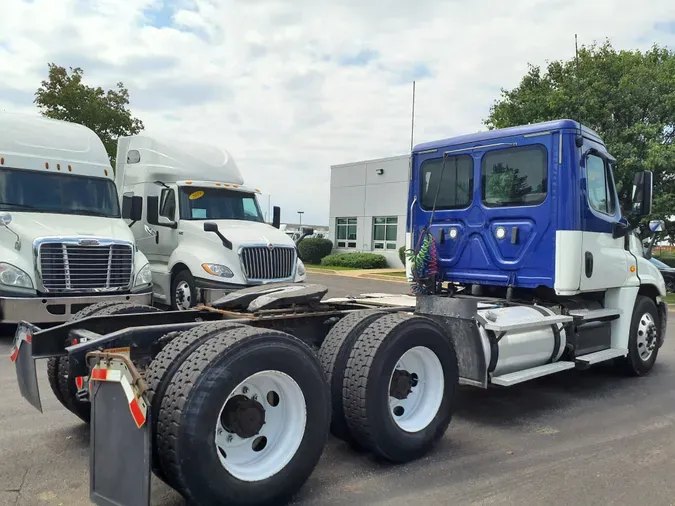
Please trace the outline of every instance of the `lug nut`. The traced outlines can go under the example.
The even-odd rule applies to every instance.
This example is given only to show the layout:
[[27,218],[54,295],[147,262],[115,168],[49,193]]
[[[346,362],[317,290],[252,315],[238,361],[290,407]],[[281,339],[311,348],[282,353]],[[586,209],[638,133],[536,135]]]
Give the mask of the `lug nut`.
[[233,436],[231,435],[229,436],[228,436],[227,440],[228,442],[232,442],[233,440]]
[[246,394],[247,394],[249,390],[248,387],[243,387],[242,390],[243,393]]

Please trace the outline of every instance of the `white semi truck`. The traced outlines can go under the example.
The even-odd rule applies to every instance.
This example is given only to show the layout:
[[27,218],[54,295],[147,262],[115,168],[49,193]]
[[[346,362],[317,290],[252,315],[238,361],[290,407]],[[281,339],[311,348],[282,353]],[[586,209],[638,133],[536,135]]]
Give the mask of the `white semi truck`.
[[[14,324],[24,320],[36,323],[55,323],[67,321],[77,312],[91,304],[104,301],[147,304],[151,301],[150,272],[147,257],[136,248],[133,235],[124,221],[109,159],[101,141],[93,131],[81,125],[35,116],[2,112],[0,116],[0,323]],[[125,199],[123,207],[129,218],[140,211],[141,200]]]
[[40,408],[35,362],[39,358],[68,357],[73,391],[91,422],[91,500],[97,504],[149,505],[151,470],[194,505],[282,505],[298,491],[318,463],[329,431],[349,444],[393,462],[407,462],[423,456],[442,438],[459,406],[458,385],[482,388],[507,387],[545,376],[612,361],[618,374],[633,376],[650,374],[665,339],[668,316],[664,278],[649,261],[640,241],[649,235],[651,245],[664,224],[654,220],[642,234],[637,234],[652,207],[652,173],[636,173],[631,197],[622,216],[613,175],[614,160],[597,133],[571,120],[562,120],[445,139],[417,146],[412,152],[408,226],[412,258],[410,268],[415,296],[367,295],[326,300],[327,288],[311,284],[279,283],[236,290],[209,305],[182,311],[161,311],[124,304],[95,308],[56,328],[44,329],[22,322],[15,336],[17,380],[23,397]]
[[118,139],[116,182],[119,191],[128,197],[142,197],[145,202],[142,219],[131,226],[139,248],[149,258],[153,282],[155,302],[179,310],[188,309],[201,302],[209,303],[229,292],[250,286],[279,282],[304,282],[305,268],[297,253],[295,241],[279,229],[280,209],[275,206],[273,225],[266,224],[256,196],[259,190],[245,186],[242,176],[234,160],[227,151],[211,146],[184,141],[174,142],[145,135],[137,135]]

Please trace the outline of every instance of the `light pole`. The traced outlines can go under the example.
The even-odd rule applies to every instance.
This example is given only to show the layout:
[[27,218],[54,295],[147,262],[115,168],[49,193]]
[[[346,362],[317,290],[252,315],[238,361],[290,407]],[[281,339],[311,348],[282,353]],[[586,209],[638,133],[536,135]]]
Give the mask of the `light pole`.
[[297,212],[299,216],[299,225],[301,228],[302,224],[302,215],[305,213],[302,211],[297,211]]

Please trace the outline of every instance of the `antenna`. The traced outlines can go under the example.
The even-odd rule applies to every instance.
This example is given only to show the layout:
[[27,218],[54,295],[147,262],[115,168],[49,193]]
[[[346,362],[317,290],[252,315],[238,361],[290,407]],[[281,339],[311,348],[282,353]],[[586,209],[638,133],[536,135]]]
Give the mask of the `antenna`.
[[412,108],[411,117],[412,115],[411,124],[411,132],[410,151],[412,152],[414,144],[414,131],[415,109],[415,87],[416,83],[417,82],[413,81],[412,86]]
[[[579,131],[578,135],[575,140],[576,146],[580,148],[583,144],[583,134],[581,124],[581,103],[577,101],[577,121],[579,125]],[[579,64],[578,41],[578,37],[575,32],[575,71],[577,80],[578,82],[579,78]],[[579,83],[577,82],[577,87],[580,88],[578,85]]]

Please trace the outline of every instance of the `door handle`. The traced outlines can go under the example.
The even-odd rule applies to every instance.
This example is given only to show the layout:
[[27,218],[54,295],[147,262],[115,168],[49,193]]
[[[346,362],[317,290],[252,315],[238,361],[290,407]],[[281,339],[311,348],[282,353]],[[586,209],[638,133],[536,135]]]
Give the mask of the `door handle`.
[[587,278],[591,278],[593,271],[593,254],[590,252],[585,252],[585,274]]

